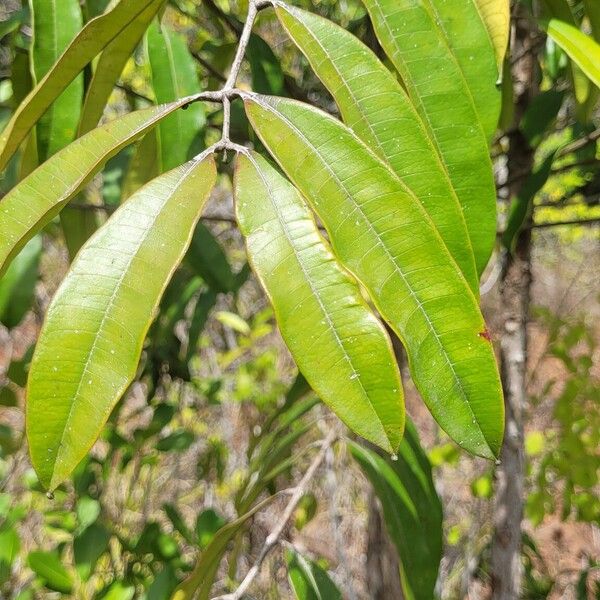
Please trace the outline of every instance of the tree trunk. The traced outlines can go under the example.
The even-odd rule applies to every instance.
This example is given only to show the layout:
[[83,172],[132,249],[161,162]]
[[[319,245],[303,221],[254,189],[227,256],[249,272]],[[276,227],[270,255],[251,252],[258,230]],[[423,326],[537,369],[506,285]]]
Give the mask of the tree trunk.
[[[528,221],[517,237],[514,252],[503,256],[502,274],[500,288],[503,323],[500,354],[500,365],[506,412],[505,438],[495,476],[496,482],[494,520],[494,533],[492,541],[491,565],[492,600],[517,600],[520,596],[522,575],[521,554],[521,527],[524,499],[524,424],[523,413],[526,402],[527,332],[530,304],[531,270],[531,229]],[[512,69],[516,94],[515,123],[517,127],[530,101],[537,94],[536,65],[530,22],[522,10],[517,9],[514,21],[513,56],[524,56]],[[508,179],[512,179],[515,174],[532,173],[534,151],[516,128],[511,134],[508,155]],[[517,183],[510,191],[513,197],[521,183]]]

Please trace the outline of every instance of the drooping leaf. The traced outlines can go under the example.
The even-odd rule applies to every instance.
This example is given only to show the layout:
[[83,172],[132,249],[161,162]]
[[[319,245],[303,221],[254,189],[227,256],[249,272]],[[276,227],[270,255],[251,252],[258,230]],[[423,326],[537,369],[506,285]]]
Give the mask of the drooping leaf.
[[0,238],[0,277],[10,262],[29,240],[57,215],[66,204],[102,166],[105,161],[125,146],[139,138],[163,118],[186,104],[189,100],[183,99],[171,104],[154,107],[130,113],[90,132],[53,156],[10,191],[0,202],[0,230],[3,234]]
[[373,486],[383,508],[386,527],[392,541],[396,547],[401,561],[401,578],[404,596],[408,600],[431,600],[434,596],[434,589],[442,554],[442,508],[433,483],[429,461],[419,442],[414,426],[408,421],[405,436],[401,444],[397,461],[383,458],[374,451],[352,443],[350,447],[352,454]]
[[131,197],[84,246],[52,302],[39,338],[29,375],[27,403],[27,431],[32,462],[43,485],[52,489],[66,479],[97,438],[112,409],[134,377],[145,336],[168,280],[184,254],[203,205],[207,199],[216,177],[214,163],[211,159],[187,163],[154,180]]
[[0,172],[4,169],[10,158],[18,148],[30,130],[53,102],[68,86],[89,62],[150,4],[153,0],[128,0],[118,2],[112,9],[88,22],[50,70],[28,95],[15,112],[9,123],[0,136]]
[[29,566],[43,582],[46,587],[52,590],[63,593],[68,594],[72,591],[73,583],[72,577],[63,565],[59,556],[56,552],[34,551],[29,553],[28,558],[28,562]]
[[429,137],[425,126],[402,87],[391,73],[367,47],[354,36],[325,18],[288,6],[276,8],[280,20],[293,40],[307,57],[316,73],[336,100],[346,124],[373,150],[388,163],[403,182],[421,202],[432,219],[450,252],[462,270],[474,293],[479,295],[479,284],[471,244],[458,198],[436,149]]
[[563,21],[556,19],[551,19],[546,29],[547,33],[566,53],[578,66],[589,79],[598,87],[600,87],[600,45],[591,37],[583,33],[575,27]]
[[87,88],[85,99],[79,124],[79,135],[86,133],[97,126],[110,95],[129,58],[142,38],[152,20],[166,0],[153,0],[143,12],[139,13],[115,39],[106,46],[95,66],[93,76]]
[[503,64],[509,41],[510,27],[510,0],[474,0],[489,34],[495,54],[498,70],[498,78],[502,77]]
[[409,95],[427,127],[429,134],[439,150],[458,195],[470,235],[479,274],[484,270],[496,240],[495,190],[487,141],[495,130],[500,110],[500,94],[496,87],[497,74],[496,57],[486,30],[473,0],[462,0],[417,2],[413,0],[364,0],[380,42],[400,74]]
[[287,556],[288,574],[291,585],[297,600],[342,600],[342,596],[340,591],[324,569],[314,562],[304,557],[297,552],[292,550],[287,550]]
[[[33,29],[33,42],[31,52],[31,64],[36,83],[41,81],[51,69],[62,53],[69,45],[82,27],[82,15],[79,0],[30,0]],[[83,95],[83,77],[79,74],[53,102],[49,109],[41,118],[37,128],[38,153],[41,163],[75,139]]]
[[383,327],[367,307],[356,284],[340,266],[321,236],[308,208],[297,191],[262,158],[255,154],[250,156],[239,155],[234,188],[237,214],[241,232],[245,236],[249,260],[273,304],[280,331],[301,372],[323,401],[355,432],[390,452],[395,452],[403,436],[404,410],[400,378],[389,339]]
[[0,280],[0,320],[6,327],[11,328],[19,324],[31,306],[38,277],[38,268],[42,247],[41,236],[36,236],[28,242],[12,263]]
[[328,231],[334,251],[347,268],[365,285],[380,313],[400,337],[407,350],[413,379],[436,420],[455,441],[471,452],[487,457],[498,455],[503,433],[503,402],[496,362],[476,300],[421,205],[403,187],[391,170],[373,154],[341,123],[318,110],[298,102],[249,94],[245,99],[247,112],[254,128],[265,145],[307,199]]
[[229,543],[244,527],[249,519],[272,502],[280,494],[276,494],[267,498],[256,505],[250,510],[235,520],[228,523],[218,530],[207,547],[201,554],[191,573],[176,589],[171,600],[209,600],[210,592],[221,561]]
[[[182,97],[199,93],[200,89],[195,63],[182,36],[164,27],[160,29],[154,22],[148,31],[147,41],[148,53],[152,75],[152,80],[157,102],[170,102]],[[201,104],[190,105],[185,111],[180,111],[165,119],[157,129],[161,172],[177,166],[188,159],[192,145],[204,124],[204,113]]]

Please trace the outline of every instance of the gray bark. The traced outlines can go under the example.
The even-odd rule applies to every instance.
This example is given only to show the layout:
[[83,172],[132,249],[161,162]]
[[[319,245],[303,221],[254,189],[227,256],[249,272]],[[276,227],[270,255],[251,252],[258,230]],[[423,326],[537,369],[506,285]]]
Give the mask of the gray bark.
[[[491,555],[492,600],[515,600],[520,597],[522,576],[521,553],[521,524],[523,516],[524,492],[524,423],[523,414],[526,403],[527,332],[530,304],[531,270],[531,225],[527,222],[517,238],[514,253],[503,257],[500,291],[503,314],[503,327],[500,352],[501,376],[504,392],[506,419],[505,437],[496,474],[494,524]],[[523,114],[537,90],[535,52],[531,51],[513,69],[516,97],[515,124],[519,123]],[[530,173],[533,166],[534,151],[516,128],[511,134],[508,155],[508,178],[517,173]],[[518,8],[514,20],[513,55],[518,56],[533,45],[530,21]],[[522,183],[518,183],[510,191],[513,196]]]

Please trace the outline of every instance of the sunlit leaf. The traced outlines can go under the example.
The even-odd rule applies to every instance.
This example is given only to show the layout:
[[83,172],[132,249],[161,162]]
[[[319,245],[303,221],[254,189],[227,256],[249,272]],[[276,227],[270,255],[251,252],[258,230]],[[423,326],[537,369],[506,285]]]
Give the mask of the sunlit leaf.
[[498,74],[495,54],[490,39],[473,0],[435,0],[424,3],[411,0],[364,0],[380,42],[397,69],[410,97],[426,125],[438,149],[459,197],[475,254],[479,274],[488,262],[496,237],[495,190],[487,142],[495,131],[500,111],[500,93],[496,86]]
[[97,126],[110,95],[127,62],[142,38],[150,23],[166,0],[153,0],[144,11],[138,14],[116,38],[105,47],[94,68],[94,74],[87,88],[86,94],[79,125],[79,135],[86,133]]
[[436,420],[456,442],[473,453],[488,457],[498,455],[503,433],[503,401],[495,358],[477,302],[420,203],[406,191],[391,170],[373,154],[341,123],[315,108],[290,100],[252,95],[246,97],[246,110],[255,129],[265,145],[307,199],[328,231],[334,251],[345,266],[365,285],[380,313],[401,338],[407,350],[413,379]]
[[404,413],[401,384],[390,342],[384,329],[367,307],[356,284],[340,266],[321,236],[308,208],[297,191],[262,158],[255,155],[238,157],[235,185],[236,209],[241,230],[245,237],[250,262],[273,304],[280,331],[301,372],[323,401],[355,432],[390,452],[395,452],[403,433]]
[[52,103],[68,86],[89,62],[153,1],[151,0],[125,0],[117,3],[112,9],[88,22],[50,70],[28,95],[15,112],[9,123],[0,136],[0,172],[4,169],[10,158],[19,147],[29,131]]
[[73,578],[63,565],[59,555],[55,552],[34,551],[29,553],[28,558],[28,563],[30,567],[42,581],[45,586],[52,590],[68,594],[72,591],[73,583]]
[[171,104],[149,108],[128,114],[90,132],[53,156],[10,191],[0,202],[0,230],[3,234],[0,238],[0,277],[13,258],[35,234],[54,218],[67,203],[103,165],[105,161],[125,146],[139,138],[166,116],[186,104],[189,100],[183,99]]
[[509,40],[510,28],[510,0],[473,0],[476,6],[488,31],[495,53],[498,70],[498,77],[500,78],[502,74],[503,63]]
[[337,103],[346,124],[374,151],[389,164],[402,181],[424,206],[440,233],[446,245],[465,275],[474,293],[478,296],[479,286],[471,243],[456,192],[425,126],[399,82],[372,52],[354,36],[326,19],[292,7],[277,7],[277,14],[293,40],[307,57],[316,73],[330,91]]
[[546,29],[547,33],[567,54],[579,67],[588,78],[598,87],[600,87],[600,45],[591,37],[583,33],[575,27],[565,22],[555,19],[551,19]]
[[27,431],[32,462],[43,485],[52,489],[66,479],[97,438],[112,409],[134,377],[145,336],[168,280],[185,252],[201,210],[215,182],[215,167],[211,158],[200,162],[192,161],[157,178],[133,195],[85,245],[52,301],[36,349],[29,376],[27,394]]
[[[153,88],[158,102],[172,102],[179,98],[200,92],[200,87],[193,58],[188,50],[185,38],[165,27],[159,28],[154,22],[148,31],[147,41],[148,53],[152,75]],[[185,111],[178,111],[164,120],[157,130],[161,171],[168,170],[188,159],[192,145],[204,123],[204,111],[200,103],[189,106]]]

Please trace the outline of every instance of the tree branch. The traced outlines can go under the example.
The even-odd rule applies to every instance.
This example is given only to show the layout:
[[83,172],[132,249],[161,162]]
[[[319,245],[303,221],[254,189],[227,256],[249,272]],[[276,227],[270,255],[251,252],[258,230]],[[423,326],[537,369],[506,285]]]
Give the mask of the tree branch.
[[239,586],[234,592],[213,598],[213,600],[240,600],[247,591],[259,573],[265,558],[278,543],[287,523],[292,516],[300,500],[305,493],[309,483],[315,474],[318,468],[325,458],[327,451],[336,439],[336,433],[332,429],[321,444],[321,448],[304,475],[296,487],[290,500],[281,516],[266,539],[264,544],[255,562],[246,575]]

